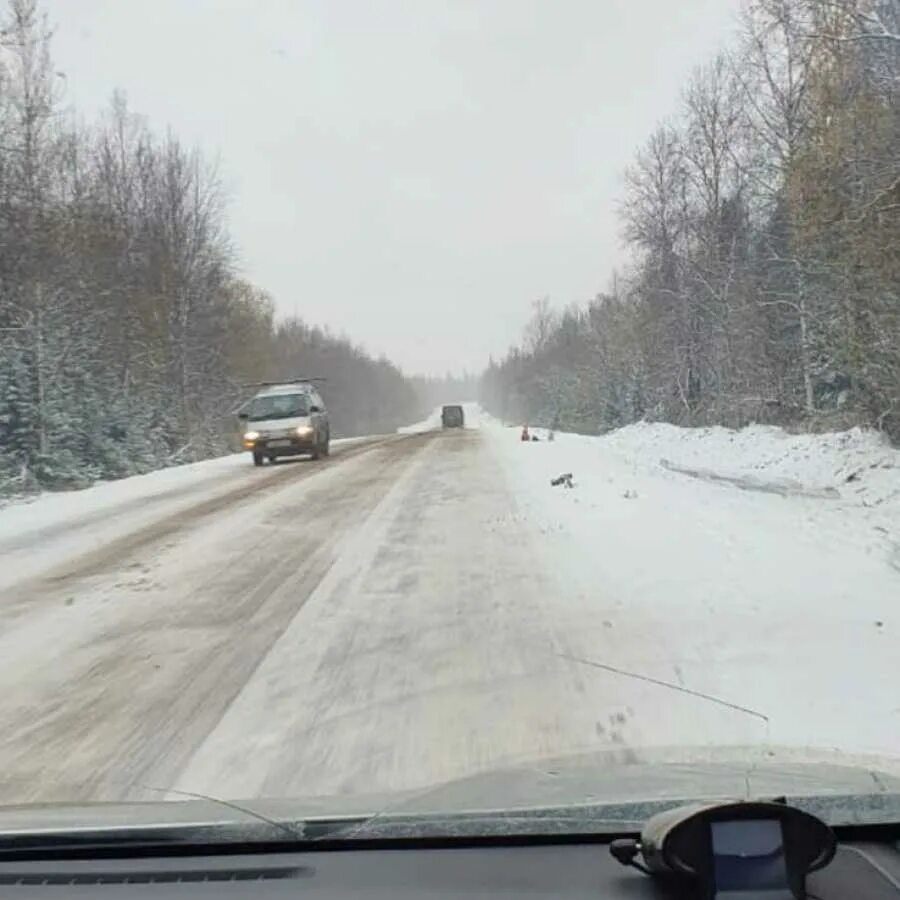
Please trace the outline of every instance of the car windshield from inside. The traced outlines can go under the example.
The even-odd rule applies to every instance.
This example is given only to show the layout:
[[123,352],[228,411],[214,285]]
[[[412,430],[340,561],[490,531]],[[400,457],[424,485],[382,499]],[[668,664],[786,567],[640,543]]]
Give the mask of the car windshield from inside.
[[735,797],[854,795],[850,816],[874,819],[900,790],[900,0],[649,0],[338,2],[0,0],[0,812],[19,804],[182,802],[193,796],[261,806],[264,817],[384,819],[589,805],[595,819],[615,817],[609,805]]
[[245,410],[248,421],[274,420],[309,415],[309,409],[310,405],[308,396],[302,392],[295,394],[277,394],[261,396],[254,398]]

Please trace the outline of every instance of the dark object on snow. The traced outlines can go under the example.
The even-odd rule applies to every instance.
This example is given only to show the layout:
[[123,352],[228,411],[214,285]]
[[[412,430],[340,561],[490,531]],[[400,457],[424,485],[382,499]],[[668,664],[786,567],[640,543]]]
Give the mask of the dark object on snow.
[[523,443],[524,442],[530,441],[530,437],[527,424],[523,428],[520,439]]
[[533,442],[537,442],[539,441],[539,437],[536,435],[532,435],[531,437],[531,441]]
[[464,427],[464,414],[463,407],[459,405],[446,405],[442,407],[442,428]]
[[567,488],[573,488],[574,486],[572,473],[565,473],[551,480],[551,486],[559,486],[561,485]]

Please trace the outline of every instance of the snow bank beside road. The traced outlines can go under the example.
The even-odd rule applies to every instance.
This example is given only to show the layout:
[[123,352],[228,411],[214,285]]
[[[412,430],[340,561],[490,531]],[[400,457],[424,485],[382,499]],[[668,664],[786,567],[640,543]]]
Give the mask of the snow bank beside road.
[[[869,434],[791,436],[774,429],[682,429],[664,425],[636,425],[600,438],[559,433],[551,443],[539,429],[539,443],[520,443],[519,430],[494,424],[485,429],[518,501],[517,519],[537,534],[535,568],[553,572],[552,607],[558,626],[551,640],[560,659],[569,660],[574,676],[602,684],[617,722],[617,744],[639,752],[649,747],[738,743],[805,748],[837,748],[853,754],[895,755],[900,739],[896,692],[900,581],[897,453]],[[659,464],[661,458],[708,470],[771,481],[786,477],[806,486],[837,489],[840,497],[776,496],[675,474]],[[552,487],[551,480],[570,471],[575,488]]]
[[[886,559],[895,570],[900,571],[900,452],[875,431],[856,428],[843,432],[816,434],[792,434],[772,426],[751,426],[737,431],[721,427],[688,428],[662,423],[639,422],[599,437],[557,433],[555,445],[567,449],[545,473],[548,480],[570,470],[578,478],[609,470],[613,459],[618,469],[630,472],[635,478],[656,476],[695,487],[737,493],[737,489],[812,501],[817,529],[849,544],[853,544]],[[548,435],[544,429],[531,429],[544,442]],[[509,434],[518,436],[518,429],[506,429]],[[495,430],[503,427],[491,420]]]
[[402,426],[397,428],[397,434],[415,434],[435,430],[441,428],[441,408],[436,408],[429,417],[422,421],[408,426]]
[[196,486],[205,482],[218,483],[221,478],[239,468],[247,468],[246,454],[241,453],[189,464],[160,469],[146,474],[97,483],[81,490],[61,492],[45,492],[33,497],[18,498],[10,501],[0,508],[0,538],[22,534],[49,526],[61,526],[68,522],[78,523],[88,516],[96,515],[137,500],[150,500],[171,494],[189,486]]
[[745,479],[749,484],[797,486],[797,493],[817,493],[823,496],[832,495],[861,506],[900,505],[900,450],[892,449],[881,434],[856,428],[845,432],[818,434],[790,434],[776,427],[754,426],[736,431],[724,428],[683,428],[662,423],[641,422],[618,430],[599,439],[604,447],[645,464],[659,465],[664,459],[671,469],[691,469],[714,474],[721,479]]

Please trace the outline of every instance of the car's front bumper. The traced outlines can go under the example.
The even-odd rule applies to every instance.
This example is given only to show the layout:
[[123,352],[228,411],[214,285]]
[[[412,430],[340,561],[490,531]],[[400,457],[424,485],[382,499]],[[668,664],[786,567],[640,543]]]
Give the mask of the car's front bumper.
[[262,437],[252,441],[244,440],[243,445],[245,449],[266,456],[286,456],[312,452],[316,447],[316,438],[314,433],[307,436],[277,437],[270,438]]

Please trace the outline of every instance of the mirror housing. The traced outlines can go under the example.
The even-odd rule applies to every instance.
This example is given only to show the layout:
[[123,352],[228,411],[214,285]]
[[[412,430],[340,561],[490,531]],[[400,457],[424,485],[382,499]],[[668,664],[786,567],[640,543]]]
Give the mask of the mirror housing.
[[237,418],[238,418],[242,420],[247,420],[248,418],[248,414],[246,411],[242,410],[237,412]]
[[319,413],[322,411],[320,407],[316,405],[311,405],[309,409],[310,409],[310,413]]

